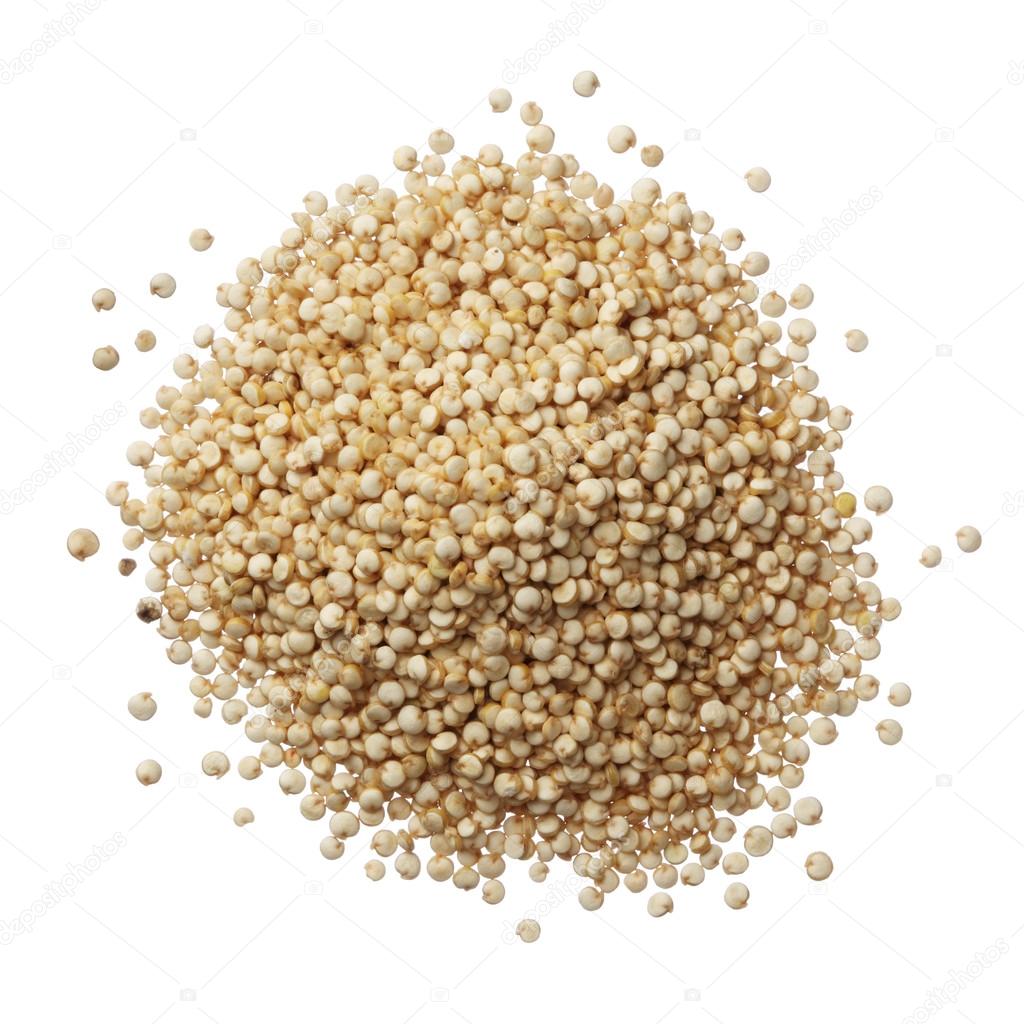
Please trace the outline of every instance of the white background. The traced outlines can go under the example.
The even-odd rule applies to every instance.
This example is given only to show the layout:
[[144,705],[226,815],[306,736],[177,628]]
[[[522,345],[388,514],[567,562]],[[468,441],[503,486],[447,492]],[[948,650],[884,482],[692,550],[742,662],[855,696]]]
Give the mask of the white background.
[[[1024,108],[1024,13],[996,0],[959,5],[883,0],[658,3],[635,0],[414,4],[271,0],[209,3],[108,0],[68,16],[74,34],[44,39],[48,22],[69,13],[60,0],[9,0],[1,11],[0,312],[2,316],[0,678],[0,986],[5,1016],[23,1023],[85,1018],[134,1024],[285,1019],[493,1023],[555,1018],[735,1024],[748,1020],[1005,1022],[1013,1015],[1024,959],[1024,809],[1020,803],[1021,665],[1022,351],[1024,187],[1019,138]],[[872,721],[892,712],[883,699],[840,724],[839,742],[814,752],[803,792],[822,798],[826,818],[751,866],[751,905],[739,914],[724,907],[720,871],[697,890],[676,890],[676,913],[656,921],[623,889],[590,916],[575,903],[576,879],[561,865],[538,887],[513,863],[501,907],[428,880],[367,882],[360,836],[341,863],[326,863],[316,849],[325,824],[306,823],[273,781],[209,780],[198,772],[205,750],[249,753],[238,729],[192,715],[187,669],[169,665],[160,640],[131,614],[143,583],[116,575],[122,524],[101,495],[108,480],[134,475],[122,452],[142,432],[136,417],[199,322],[220,323],[212,293],[240,259],[273,244],[307,189],[327,192],[364,171],[388,178],[392,149],[445,125],[466,153],[491,140],[518,155],[525,130],[513,112],[524,99],[540,101],[562,149],[620,190],[641,173],[637,152],[614,158],[603,139],[621,121],[668,152],[657,177],[746,237],[817,294],[812,362],[827,396],[857,413],[838,463],[853,491],[887,482],[897,499],[872,541],[883,591],[904,600],[905,615],[883,631],[879,677],[914,687],[901,747],[881,746]],[[83,524],[100,533],[101,554],[78,565],[63,550],[68,530]],[[116,848],[65,897],[48,887],[107,841]],[[810,887],[800,865],[810,849],[831,852],[837,870],[825,887]],[[156,693],[161,711],[149,724],[130,719],[124,701],[140,688]],[[531,911],[544,929],[534,946],[507,941],[509,925]],[[151,755],[164,764],[163,782],[146,790],[134,781],[134,764]],[[952,535],[965,522],[985,531],[981,552],[960,556]],[[121,349],[121,366],[105,375],[90,367],[91,350],[109,342]],[[593,67],[604,85],[592,101],[571,93],[572,74]],[[171,302],[148,297],[149,275],[166,269],[180,282]],[[755,163],[773,171],[773,189],[754,196],[739,175]],[[497,84],[511,87],[517,106],[499,119],[483,99]],[[97,316],[88,298],[102,284],[118,291],[117,309]],[[187,248],[188,230],[204,224],[218,237],[206,255]],[[930,574],[916,563],[924,543],[940,543],[947,560]],[[841,335],[856,326],[872,338],[865,354],[850,354]],[[157,350],[140,355],[131,340],[143,326],[157,332]],[[229,815],[242,802],[256,810],[255,825],[235,829]],[[78,435],[58,472],[48,457]],[[843,215],[866,194],[872,208]],[[34,47],[32,67],[13,63]]]

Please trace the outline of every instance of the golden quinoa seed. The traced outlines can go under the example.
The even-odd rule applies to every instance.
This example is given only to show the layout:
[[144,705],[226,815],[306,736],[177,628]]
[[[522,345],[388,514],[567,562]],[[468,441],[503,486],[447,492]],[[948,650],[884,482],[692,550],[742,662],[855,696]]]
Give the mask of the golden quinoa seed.
[[67,550],[76,560],[83,561],[98,552],[100,545],[98,537],[92,530],[85,528],[77,528],[70,533],[67,539]]
[[147,328],[138,332],[134,341],[134,344],[138,351],[145,352],[150,351],[155,347],[157,339],[154,333]]
[[919,560],[921,565],[927,568],[934,568],[938,566],[942,559],[941,549],[936,545],[929,545],[924,548]]
[[[540,883],[557,857],[584,879],[578,902],[595,911],[617,887],[648,894],[651,915],[670,913],[673,889],[701,885],[715,868],[732,877],[822,815],[817,799],[796,796],[813,752],[839,737],[833,721],[879,695],[880,682],[863,668],[880,653],[879,632],[901,609],[873,580],[878,564],[863,546],[872,533],[835,464],[853,414],[823,398],[806,360],[817,329],[806,316],[778,319],[811,303],[810,288],[762,295],[754,279],[770,270],[766,253],[745,251],[743,235],[648,176],[617,197],[571,154],[558,154],[538,103],[521,106],[529,151],[508,157],[491,143],[459,156],[450,132],[432,131],[423,160],[410,145],[394,150],[401,188],[362,174],[327,196],[309,191],[290,225],[260,255],[244,257],[216,292],[225,327],[201,326],[138,421],[152,433],[126,447],[139,489],[115,480],[104,495],[122,518],[130,551],[148,544],[137,617],[154,627],[171,661],[189,672],[194,714],[220,717],[254,745],[236,764],[243,781],[270,773],[304,819],[322,822],[321,855],[336,861],[350,840],[376,854],[366,873],[378,878],[388,857],[399,880],[447,883],[496,904],[504,895],[503,873],[516,860]],[[221,779],[231,764],[219,750],[202,758],[203,774]],[[607,139],[617,153],[637,145],[634,130],[617,125]],[[764,804],[775,814],[770,827],[736,825]],[[525,918],[515,929],[524,942],[538,938],[539,923]],[[512,97],[502,88],[488,97],[493,110],[509,110]],[[725,902],[744,907],[748,890],[733,882]],[[77,558],[92,554],[90,536],[68,544]],[[170,296],[174,279],[157,274],[153,294]],[[130,713],[149,713],[151,695],[132,697]],[[872,488],[863,505],[876,512],[889,502]],[[576,76],[575,91],[591,95],[597,80]],[[664,154],[645,146],[640,160],[653,167]],[[900,727],[884,721],[878,735],[888,743]],[[754,168],[749,184],[767,187],[768,175]]]

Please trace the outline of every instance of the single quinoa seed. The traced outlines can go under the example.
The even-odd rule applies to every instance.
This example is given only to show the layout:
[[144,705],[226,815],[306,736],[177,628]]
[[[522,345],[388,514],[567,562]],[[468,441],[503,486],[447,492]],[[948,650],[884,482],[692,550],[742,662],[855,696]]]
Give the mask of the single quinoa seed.
[[858,329],[852,329],[845,334],[847,348],[851,351],[857,353],[864,351],[868,345],[868,337],[864,332]]
[[119,354],[116,348],[108,345],[98,348],[93,352],[92,359],[92,363],[94,367],[102,371],[107,371],[111,370],[119,364]]
[[503,88],[498,88],[493,90],[489,93],[488,100],[490,106],[493,112],[498,113],[504,113],[510,109],[512,102],[512,97],[509,91]]
[[927,568],[934,568],[938,566],[942,559],[941,549],[935,545],[929,545],[924,548],[919,560],[922,565]]
[[138,351],[143,352],[151,351],[155,347],[157,339],[154,333],[147,328],[138,332],[134,340],[134,344]]
[[92,305],[96,311],[108,311],[114,308],[116,301],[116,295],[110,288],[101,288],[94,292],[92,296]]
[[172,276],[166,273],[160,273],[153,276],[150,281],[149,288],[151,294],[160,298],[168,298],[172,296],[176,289],[176,281]]
[[534,943],[540,936],[541,930],[540,925],[535,919],[525,918],[519,922],[516,928],[516,935],[525,943]]
[[100,545],[98,537],[92,530],[85,528],[77,528],[68,535],[67,542],[67,550],[76,560],[83,561],[98,552]]
[[982,543],[982,536],[979,530],[972,526],[964,526],[959,529],[956,534],[956,539],[958,547],[965,553],[973,553],[979,549]]
[[189,244],[192,249],[198,252],[203,252],[209,249],[212,245],[214,241],[214,237],[206,228],[196,228],[189,234]]
[[233,821],[236,826],[243,827],[252,823],[255,819],[253,811],[247,807],[239,807],[233,814]]
[[592,97],[600,86],[600,82],[597,75],[592,71],[585,70],[577,73],[574,77],[572,85],[576,94],[582,97],[587,98]]
[[158,783],[162,776],[162,767],[157,761],[150,759],[146,759],[139,763],[136,769],[136,779],[144,786],[149,786]]
[[769,173],[765,168],[758,166],[747,171],[744,177],[750,190],[756,193],[763,193],[771,186],[771,177]]
[[150,692],[141,692],[132,696],[128,702],[128,709],[130,714],[136,719],[142,721],[146,721],[152,718],[156,714],[157,708],[157,704]]

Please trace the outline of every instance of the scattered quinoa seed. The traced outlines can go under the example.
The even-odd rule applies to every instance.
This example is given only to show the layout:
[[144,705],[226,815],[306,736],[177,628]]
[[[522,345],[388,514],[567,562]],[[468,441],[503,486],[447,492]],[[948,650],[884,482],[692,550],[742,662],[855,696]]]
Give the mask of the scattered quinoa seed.
[[512,98],[508,90],[503,88],[498,88],[491,91],[488,97],[488,101],[493,112],[498,113],[506,112],[511,106]]
[[592,97],[600,86],[600,82],[597,75],[591,71],[585,70],[577,73],[573,80],[573,88],[577,95],[587,98]]
[[902,738],[903,732],[902,727],[897,721],[890,719],[883,719],[876,724],[876,731],[881,742],[886,745],[895,745],[899,743]]
[[172,276],[166,273],[159,273],[151,278],[149,288],[151,294],[161,298],[168,298],[172,296],[176,289],[176,281]]
[[972,526],[963,526],[957,531],[956,536],[958,546],[964,553],[972,553],[976,551],[980,548],[982,541],[982,536],[979,530]]
[[657,145],[647,145],[642,148],[641,153],[641,159],[644,165],[650,167],[654,167],[659,166],[664,158],[664,153],[661,147]]
[[934,568],[939,565],[942,559],[941,549],[936,545],[929,545],[924,548],[919,560],[922,565],[927,568]]
[[765,168],[759,166],[749,169],[744,176],[748,186],[754,193],[763,193],[768,189],[771,183],[771,177],[769,173]]
[[742,909],[746,907],[750,896],[749,889],[745,884],[738,882],[733,882],[728,885],[724,893],[724,901],[729,908],[734,909]]
[[146,759],[139,763],[136,769],[136,779],[144,786],[149,786],[159,782],[162,776],[162,769],[160,765],[157,761],[150,759]]
[[853,352],[858,353],[864,351],[868,345],[868,337],[864,332],[858,329],[852,329],[846,333],[846,344],[848,349]]
[[865,505],[869,510],[878,514],[884,513],[890,509],[893,501],[893,497],[891,491],[886,487],[879,485],[873,485],[866,490],[864,497]]
[[120,575],[126,577],[132,574],[138,566],[135,560],[130,558],[123,558],[118,561],[118,571]]
[[615,153],[619,154],[624,153],[635,145],[637,140],[633,129],[625,125],[616,125],[610,129],[607,140],[609,148]]
[[541,931],[540,925],[536,920],[529,918],[525,918],[518,923],[516,930],[516,935],[525,943],[533,943],[539,938]]
[[192,230],[189,236],[189,244],[194,251],[203,252],[209,249],[213,245],[214,237],[209,231],[204,228],[197,228]]
[[102,371],[109,371],[118,365],[119,361],[119,354],[116,348],[108,345],[96,349],[92,356],[92,362],[94,367]]
[[664,916],[669,913],[674,909],[674,903],[671,896],[665,892],[658,892],[651,895],[647,904],[647,910],[650,916],[657,918]]
[[805,869],[809,877],[815,881],[824,881],[832,874],[833,868],[833,864],[831,859],[826,853],[819,851],[810,853],[805,861]]
[[911,696],[911,688],[905,683],[895,683],[890,688],[888,698],[889,703],[896,707],[901,707],[905,706],[910,702]]
[[152,350],[156,344],[156,337],[154,333],[146,328],[138,332],[133,343],[139,352],[147,352]]
[[128,709],[130,714],[136,719],[142,721],[146,721],[152,718],[155,714],[157,710],[157,704],[150,692],[141,692],[132,696],[128,702]]
[[115,306],[116,300],[116,295],[110,288],[101,288],[94,292],[92,296],[92,305],[96,311],[109,311]]
[[243,827],[252,823],[255,819],[253,811],[247,807],[240,807],[233,813],[233,821],[236,826]]
[[76,560],[83,561],[98,552],[100,546],[98,537],[93,531],[85,528],[77,528],[70,533],[67,539],[67,550]]

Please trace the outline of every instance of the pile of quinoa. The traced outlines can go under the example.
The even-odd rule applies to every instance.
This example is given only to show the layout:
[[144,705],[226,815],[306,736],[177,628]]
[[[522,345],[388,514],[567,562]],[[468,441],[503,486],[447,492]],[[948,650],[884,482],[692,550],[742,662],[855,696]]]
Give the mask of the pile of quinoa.
[[[405,879],[425,873],[499,903],[507,860],[531,861],[530,877],[542,881],[553,858],[568,859],[588,882],[578,900],[592,911],[619,885],[639,893],[653,880],[652,916],[670,912],[674,886],[700,884],[716,866],[731,876],[823,817],[816,797],[795,798],[814,745],[833,743],[841,720],[878,694],[879,630],[901,610],[872,580],[871,528],[834,464],[852,413],[817,394],[818,376],[806,364],[817,329],[802,313],[814,296],[804,284],[788,300],[757,288],[770,260],[690,201],[645,175],[621,198],[556,146],[539,105],[523,104],[528,150],[510,161],[496,144],[453,157],[454,138],[439,128],[422,156],[410,145],[395,150],[401,190],[363,174],[328,198],[312,191],[287,231],[216,290],[226,331],[196,330],[202,360],[183,353],[140,422],[154,434],[127,450],[145,485],[139,498],[120,480],[108,488],[132,550],[149,545],[140,615],[167,642],[170,661],[191,669],[190,689],[202,718],[215,706],[257,746],[234,767],[248,780],[272,769],[305,818],[324,822],[321,854],[335,860],[359,831],[373,829],[372,850]],[[638,143],[631,127],[612,126],[607,144],[623,155]],[[766,805],[775,816],[737,837],[737,819]],[[99,548],[92,531],[77,531],[68,546],[79,559]],[[811,879],[829,877],[831,858],[813,850],[805,863]],[[148,691],[128,702],[136,719],[151,719],[157,705]],[[202,759],[205,774],[223,777],[230,760],[217,750]],[[746,906],[749,889],[736,881],[723,890],[729,908]],[[893,496],[879,486],[868,491],[867,508],[884,514]],[[573,82],[579,96],[594,96],[598,77],[582,71]],[[756,166],[745,177],[755,193],[769,188],[770,174]],[[883,743],[898,742],[902,729],[888,718],[877,725]],[[145,785],[160,781],[160,765],[145,760],[137,773]],[[150,290],[171,297],[175,279],[159,273]],[[189,244],[204,252],[214,237],[196,228]],[[644,145],[642,164],[660,164],[661,146]],[[508,91],[494,90],[492,109],[509,109]],[[889,701],[904,706],[910,688],[897,683]],[[533,942],[540,925],[524,920],[518,934]],[[387,866],[374,858],[366,874],[380,879]],[[112,309],[114,296],[97,293],[96,309]],[[148,330],[135,343],[144,352],[156,343]]]

